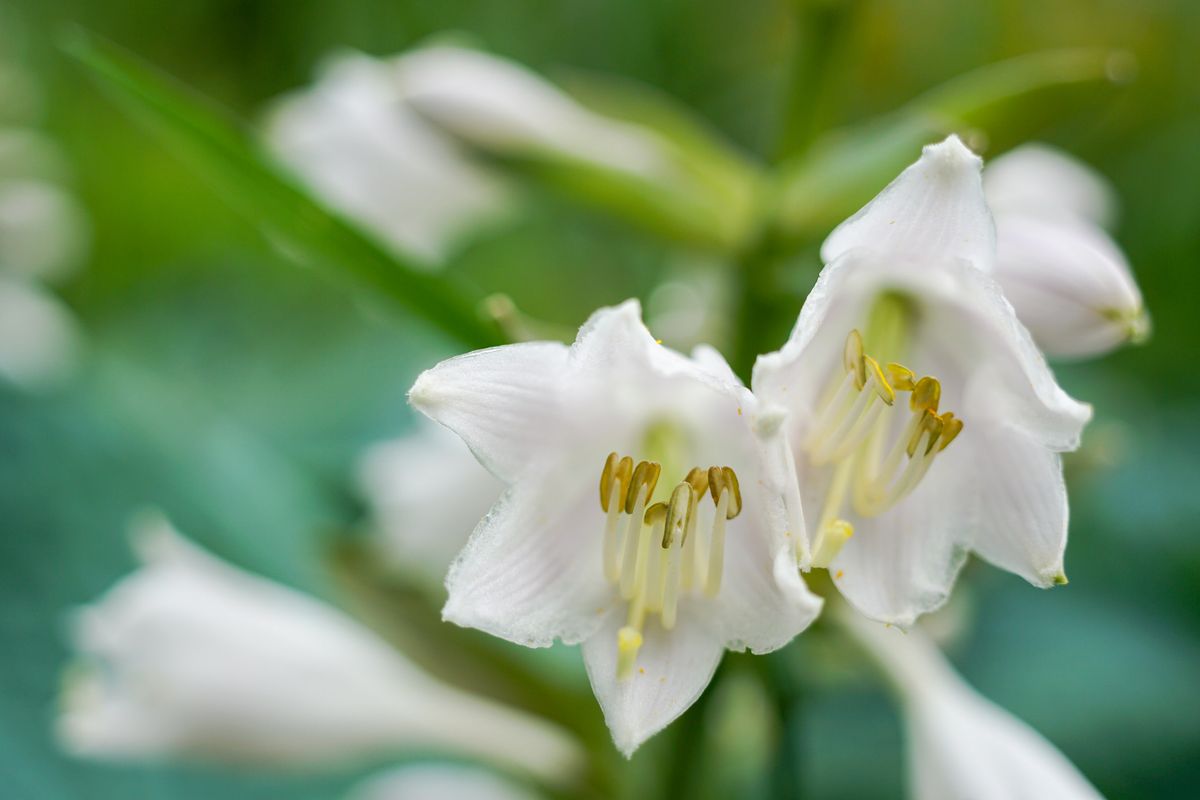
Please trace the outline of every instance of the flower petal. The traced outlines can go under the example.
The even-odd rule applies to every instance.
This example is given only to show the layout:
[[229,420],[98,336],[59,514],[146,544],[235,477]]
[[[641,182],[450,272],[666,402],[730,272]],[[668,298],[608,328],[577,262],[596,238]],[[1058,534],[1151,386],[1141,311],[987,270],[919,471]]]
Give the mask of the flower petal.
[[1142,298],[1124,254],[1100,228],[1085,222],[1053,221],[1023,214],[997,215],[998,251],[995,277],[1023,323],[1041,348],[1051,356],[1079,357],[1097,355],[1145,335],[1148,325]]
[[725,648],[736,651],[749,650],[756,654],[771,652],[785,645],[817,618],[823,601],[810,591],[799,573],[794,545],[772,534],[777,530],[786,530],[784,519],[786,512],[781,498],[771,496],[760,487],[745,487],[744,492],[759,490],[758,502],[745,504],[742,515],[728,523],[725,569],[720,596],[700,604],[702,614],[713,621]]
[[974,496],[974,508],[964,533],[969,533],[972,549],[992,564],[1022,577],[1036,586],[1047,587],[1063,580],[1063,557],[1067,542],[1068,503],[1060,455],[1048,450],[1020,430],[1002,424],[986,427],[975,436],[964,437],[962,462],[971,464],[976,473],[974,481],[979,490]]
[[619,613],[609,614],[601,628],[583,644],[583,653],[593,691],[602,708],[608,726],[618,749],[628,757],[643,743],[678,717],[694,703],[710,682],[723,653],[721,639],[686,607],[682,607],[674,630],[664,631],[653,618],[645,628],[644,643],[638,655],[638,670],[626,681],[617,681],[617,632],[625,621]]
[[1100,800],[1100,795],[1056,748],[1033,729],[978,694],[958,676],[933,643],[919,628],[905,634],[870,622],[836,605],[833,616],[873,657],[903,698],[909,751],[911,795],[922,800],[1011,800],[1015,798],[1053,798],[1064,800]]
[[[450,570],[446,584],[450,596],[443,610],[443,619],[462,626],[475,628],[510,641],[532,647],[550,646],[557,637],[569,645],[589,638],[600,625],[613,595],[602,574],[602,523],[592,480],[581,482],[576,475],[531,476],[508,491],[480,524]],[[595,530],[587,527],[595,519]]]
[[997,216],[1018,213],[1043,219],[1084,221],[1107,227],[1114,220],[1117,203],[1113,190],[1104,177],[1087,165],[1062,151],[1041,143],[1030,143],[1017,148],[988,162],[983,174],[983,184],[988,204]]
[[421,374],[410,391],[409,400],[416,408],[461,436],[481,463],[501,479],[510,482],[530,465],[531,457],[553,440],[560,421],[559,387],[568,352],[564,345],[552,342],[532,342],[497,347],[473,352],[447,360]]
[[909,167],[866,206],[836,228],[821,247],[821,259],[828,264],[854,248],[868,247],[893,257],[912,260],[917,264],[961,258],[984,270],[991,270],[994,260],[995,236],[991,216],[984,199],[980,174],[983,162],[956,137],[952,135],[942,142],[924,147],[920,160]]

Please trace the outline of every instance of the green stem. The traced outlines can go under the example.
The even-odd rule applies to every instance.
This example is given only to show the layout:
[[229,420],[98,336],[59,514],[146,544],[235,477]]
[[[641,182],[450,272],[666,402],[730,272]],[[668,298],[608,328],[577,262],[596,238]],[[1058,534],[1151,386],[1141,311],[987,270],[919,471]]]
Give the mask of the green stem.
[[800,800],[803,796],[803,773],[802,762],[803,742],[801,721],[803,714],[804,693],[789,664],[789,654],[786,649],[763,657],[765,677],[774,701],[780,726],[780,737],[776,749],[773,768],[769,776],[770,796],[776,800]]

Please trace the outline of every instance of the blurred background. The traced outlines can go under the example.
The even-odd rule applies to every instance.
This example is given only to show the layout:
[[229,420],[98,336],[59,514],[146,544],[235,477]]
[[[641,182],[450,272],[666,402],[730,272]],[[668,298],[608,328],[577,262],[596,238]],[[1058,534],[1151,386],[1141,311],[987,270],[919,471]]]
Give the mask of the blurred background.
[[[973,69],[1024,53],[1091,46],[1111,54],[1108,79],[991,116],[972,143],[989,157],[1030,137],[1053,143],[1092,165],[1115,185],[1122,208],[1113,231],[1134,267],[1155,325],[1152,340],[1091,363],[1054,365],[1065,388],[1097,409],[1083,449],[1067,462],[1072,505],[1068,587],[1040,593],[1014,577],[973,562],[960,581],[956,609],[972,619],[950,648],[953,661],[977,688],[1048,736],[1110,798],[1179,798],[1200,784],[1200,427],[1200,374],[1188,360],[1200,346],[1195,310],[1200,241],[1200,6],[1188,0],[996,0],[969,4],[923,0],[691,2],[289,2],[90,3],[51,0],[0,4],[0,125],[23,136],[2,153],[0,180],[23,180],[34,166],[66,211],[50,240],[69,269],[39,273],[37,292],[51,304],[47,349],[67,353],[52,370],[0,375],[0,784],[4,797],[334,798],[385,761],[303,773],[190,765],[105,764],[65,756],[54,738],[56,695],[70,654],[66,614],[98,596],[135,565],[125,537],[130,516],[146,506],[162,509],[183,532],[231,562],[345,607],[401,603],[419,626],[436,620],[436,591],[413,599],[403,585],[367,588],[359,545],[370,524],[356,476],[365,450],[413,429],[405,394],[417,372],[465,347],[423,320],[355,283],[297,263],[204,174],[125,113],[60,45],[79,26],[121,45],[261,131],[277,98],[310,84],[329,53],[350,48],[383,58],[444,35],[521,63],[565,86],[603,74],[670,95],[739,159],[768,168],[829,130],[870,121]],[[723,275],[743,254],[674,232],[664,235],[528,180],[512,210],[463,236],[442,258],[443,268],[487,292],[502,292],[543,331],[572,330],[595,308],[635,296],[669,320],[674,295],[660,287],[680,275],[717,276],[686,287],[684,308],[711,307],[717,319],[684,320],[673,339],[717,338],[745,376],[752,352],[779,346],[817,272],[816,245],[843,213],[815,223],[738,290],[768,300],[761,315],[733,308]],[[890,798],[902,796],[900,723],[880,689],[848,668],[817,630],[786,654],[798,682],[786,740],[802,767],[805,797]],[[703,724],[692,714],[623,767],[606,749],[625,789],[654,778],[654,762],[684,735],[729,754],[754,744],[754,698],[738,694],[757,669],[734,657]],[[573,651],[529,655],[535,670],[559,670],[592,731],[601,723]],[[708,791],[766,792],[752,773],[716,775]],[[867,200],[895,170],[859,175]],[[738,318],[755,324],[749,343],[726,338]],[[920,142],[901,141],[897,168],[916,159]],[[482,634],[455,632],[471,648],[495,648]],[[601,731],[588,746],[612,749]]]

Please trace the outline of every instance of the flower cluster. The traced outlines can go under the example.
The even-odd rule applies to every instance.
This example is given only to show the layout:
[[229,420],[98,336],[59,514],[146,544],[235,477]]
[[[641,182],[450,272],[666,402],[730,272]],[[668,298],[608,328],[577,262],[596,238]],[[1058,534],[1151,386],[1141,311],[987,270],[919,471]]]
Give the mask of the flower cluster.
[[[1092,410],[1061,390],[1036,343],[1050,337],[1059,352],[1095,352],[1098,342],[1119,343],[1110,320],[1141,318],[1140,304],[1097,305],[1090,324],[1081,319],[1074,348],[1067,331],[1042,332],[1037,319],[1067,271],[1084,271],[1127,289],[1133,282],[1112,280],[1114,261],[1071,257],[1060,267],[1042,250],[1039,268],[1021,268],[1011,246],[1000,257],[980,159],[953,136],[930,147],[880,195],[831,234],[821,250],[826,265],[783,349],[759,357],[748,390],[714,349],[701,347],[689,357],[662,347],[642,322],[636,301],[595,312],[571,347],[542,342],[515,344],[456,357],[422,374],[410,391],[411,404],[461,437],[479,461],[508,487],[450,568],[445,619],[530,646],[581,642],[591,681],[619,748],[628,753],[690,706],[707,684],[724,649],[764,652],[780,647],[814,620],[823,605],[801,576],[824,569],[848,603],[866,618],[906,628],[945,601],[969,552],[1042,587],[1065,583],[1067,500],[1059,453],[1076,448]],[[1034,303],[1014,307],[1005,290],[1022,280]],[[1007,174],[1020,153],[997,165]]]

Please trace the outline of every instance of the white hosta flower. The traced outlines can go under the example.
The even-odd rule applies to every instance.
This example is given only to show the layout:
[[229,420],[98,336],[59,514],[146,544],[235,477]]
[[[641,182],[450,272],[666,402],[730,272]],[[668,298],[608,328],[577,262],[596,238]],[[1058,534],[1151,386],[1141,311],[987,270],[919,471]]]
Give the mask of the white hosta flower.
[[1053,356],[1076,357],[1098,355],[1126,342],[1143,340],[1150,329],[1142,297],[1124,254],[1104,230],[1114,216],[1115,201],[1110,188],[1101,176],[1066,154],[1044,145],[1026,145],[996,159],[984,172],[985,194],[997,221],[997,256],[995,276],[1020,318],[1043,350]]
[[79,614],[72,633],[83,662],[68,678],[59,725],[60,738],[68,750],[83,755],[114,758],[173,756],[280,765],[313,766],[429,748],[482,759],[557,781],[572,773],[580,756],[574,743],[552,726],[514,710],[445,685],[414,666],[370,632],[331,607],[285,587],[241,571],[200,550],[159,519],[144,525],[135,544],[144,565]]
[[425,423],[414,434],[376,445],[365,454],[359,466],[359,483],[371,507],[378,534],[377,548],[389,568],[441,583],[454,557],[464,546],[471,531],[501,494],[504,485],[481,466],[459,438],[441,426]]
[[64,277],[80,265],[87,246],[87,226],[83,212],[72,195],[55,184],[41,180],[18,179],[0,182],[0,272],[24,279],[50,281]]
[[761,401],[785,410],[786,459],[794,463],[812,539],[798,537],[800,566],[828,567],[836,585],[858,610],[878,620],[905,625],[943,602],[969,550],[1041,587],[1064,581],[1062,559],[1066,540],[1067,502],[1058,452],[1075,448],[1091,410],[1065,395],[993,279],[994,243],[992,224],[981,190],[980,161],[955,136],[931,147],[874,200],[830,235],[821,252],[828,264],[805,303],[790,339],[781,352],[761,357],[754,371],[754,388]]
[[354,788],[346,800],[536,800],[539,796],[522,787],[489,772],[448,764],[423,764],[403,767],[371,778]]
[[821,604],[801,582],[786,537],[789,531],[779,476],[761,464],[757,438],[779,436],[778,427],[760,423],[757,403],[714,350],[700,347],[690,359],[657,344],[642,322],[636,301],[595,312],[571,347],[545,341],[477,351],[445,362],[420,376],[409,395],[414,406],[461,435],[481,462],[511,487],[477,529],[450,572],[444,618],[527,646],[548,646],[556,639],[581,644],[590,679],[618,747],[628,754],[690,706],[708,684],[725,648],[763,653],[784,645],[816,616]]
[[358,53],[344,53],[327,61],[315,85],[279,100],[268,115],[266,139],[276,155],[331,206],[357,221],[401,253],[436,261],[444,256],[455,238],[471,227],[499,214],[507,205],[507,194],[496,178],[470,160],[453,143],[409,107],[402,89],[410,60],[422,58],[420,52],[381,61]]
[[41,389],[57,385],[70,374],[78,359],[80,339],[74,318],[58,299],[35,284],[0,276],[0,376],[28,389]]
[[442,128],[482,149],[506,155],[518,155],[540,150],[651,179],[668,174],[672,168],[667,143],[649,129],[603,116],[584,107],[549,82],[519,64],[471,49],[439,44],[419,50],[406,57],[402,79],[407,102]]
[[1044,797],[1059,800],[1101,800],[1101,795],[1051,743],[1026,724],[983,697],[966,684],[919,627],[906,633],[874,623],[852,612],[840,611],[836,617],[875,659],[896,688],[902,700],[908,749],[910,795],[918,800],[1033,800]]

